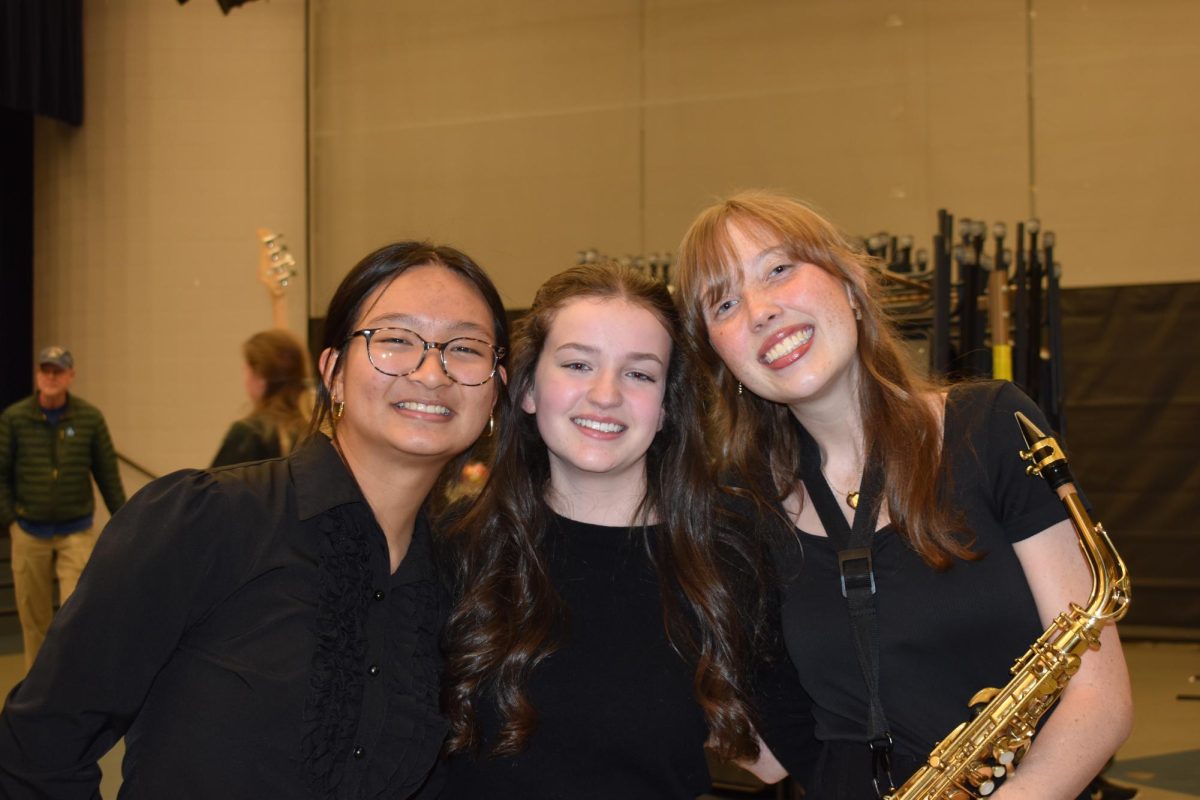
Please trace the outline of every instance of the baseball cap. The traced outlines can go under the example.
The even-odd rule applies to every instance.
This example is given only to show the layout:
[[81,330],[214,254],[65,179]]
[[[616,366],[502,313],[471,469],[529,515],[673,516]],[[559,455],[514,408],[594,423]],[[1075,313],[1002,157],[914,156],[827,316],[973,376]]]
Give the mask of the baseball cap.
[[61,346],[49,346],[41,350],[39,354],[38,365],[40,366],[50,364],[54,365],[66,370],[73,368],[73,358],[70,352]]

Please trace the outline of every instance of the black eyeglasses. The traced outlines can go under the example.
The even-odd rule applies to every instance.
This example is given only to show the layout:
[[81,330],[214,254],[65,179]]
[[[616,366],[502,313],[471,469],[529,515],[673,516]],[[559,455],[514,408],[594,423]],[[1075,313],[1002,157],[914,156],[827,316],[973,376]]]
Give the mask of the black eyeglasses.
[[469,337],[459,337],[443,342],[428,341],[415,332],[405,328],[383,327],[372,329],[363,329],[352,332],[346,341],[362,335],[366,343],[368,359],[374,368],[383,374],[396,377],[408,375],[420,369],[429,350],[437,350],[442,370],[450,380],[465,386],[485,385],[494,375],[499,361],[505,354],[505,350],[486,341]]

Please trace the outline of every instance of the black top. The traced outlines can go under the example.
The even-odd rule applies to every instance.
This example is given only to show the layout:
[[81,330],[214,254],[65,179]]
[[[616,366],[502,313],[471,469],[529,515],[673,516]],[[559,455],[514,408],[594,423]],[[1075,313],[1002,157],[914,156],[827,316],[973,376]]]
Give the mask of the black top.
[[233,423],[227,432],[211,465],[213,468],[279,457],[283,455],[277,429],[268,419],[262,416],[252,415]]
[[[1043,480],[1027,476],[1018,452],[1025,447],[1012,413],[1019,409],[1047,431],[1049,427],[1035,405],[1009,382],[958,385],[951,391],[946,407],[944,443],[951,479],[950,494],[977,540],[973,548],[985,557],[975,562],[958,561],[947,572],[934,572],[889,526],[877,531],[873,543],[879,639],[880,693],[900,764],[893,776],[899,786],[925,758],[933,746],[969,716],[965,703],[979,688],[1004,686],[1011,678],[1009,669],[1043,631],[1034,600],[1012,545],[1068,517],[1063,506]],[[815,737],[824,743],[866,742],[867,692],[854,647],[846,599],[841,595],[836,552],[830,539],[800,532],[797,543],[781,555],[780,570],[787,577],[782,613],[784,639],[804,690],[799,692],[768,692],[772,702],[763,702],[768,744],[794,773],[803,776],[809,754],[798,749],[804,726],[815,724]],[[850,771],[857,789],[845,797],[872,797],[870,759],[862,750],[826,746],[820,776],[809,782],[817,798],[841,796],[827,782],[838,772]]]
[[183,471],[153,482],[129,502],[104,530],[76,591],[57,617],[29,677],[12,691],[0,720],[0,797],[98,798],[98,758],[125,734],[123,800],[174,798],[406,798],[422,784],[448,728],[436,711],[441,664],[435,643],[448,606],[432,565],[428,527],[420,520],[408,553],[395,574],[390,574],[386,541],[356,483],[327,439],[318,436],[284,459],[213,471]]
[[538,724],[526,750],[515,756],[489,757],[500,723],[493,703],[486,697],[477,703],[484,755],[451,757],[443,798],[478,800],[497,798],[585,800],[692,799],[711,788],[703,747],[708,729],[692,689],[695,664],[685,662],[667,642],[658,580],[649,558],[644,530],[598,526],[555,517],[546,537],[549,576],[570,612],[561,648],[531,670],[527,693],[538,713]]

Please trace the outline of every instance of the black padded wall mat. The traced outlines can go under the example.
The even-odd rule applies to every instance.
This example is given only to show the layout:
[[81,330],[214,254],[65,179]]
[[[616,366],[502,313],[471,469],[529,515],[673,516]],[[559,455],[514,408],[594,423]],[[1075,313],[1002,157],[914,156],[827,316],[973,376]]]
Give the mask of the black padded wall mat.
[[1062,292],[1065,381],[1065,427],[1074,471],[1092,504],[1095,519],[1105,525],[1132,572],[1134,600],[1125,625],[1178,627],[1183,635],[1200,635],[1200,283],[1068,289]]

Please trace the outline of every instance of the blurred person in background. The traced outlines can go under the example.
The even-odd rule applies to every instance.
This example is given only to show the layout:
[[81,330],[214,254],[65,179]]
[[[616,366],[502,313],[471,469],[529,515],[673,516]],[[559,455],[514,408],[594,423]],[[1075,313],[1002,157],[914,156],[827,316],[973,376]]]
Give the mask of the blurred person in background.
[[95,479],[109,512],[114,513],[126,502],[115,450],[101,411],[69,391],[75,376],[73,355],[61,346],[49,346],[40,351],[35,377],[36,393],[8,407],[0,417],[0,523],[9,528],[12,544],[12,567],[16,604],[22,629],[26,670],[32,665],[53,619],[53,580],[57,573],[61,606],[71,596],[99,535],[93,525],[94,495],[91,478]]
[[308,356],[298,339],[286,330],[273,329],[254,334],[243,345],[245,391],[254,406],[249,415],[233,423],[227,432],[211,465],[217,467],[284,456],[291,452],[303,435],[308,425],[312,404],[308,384]]

